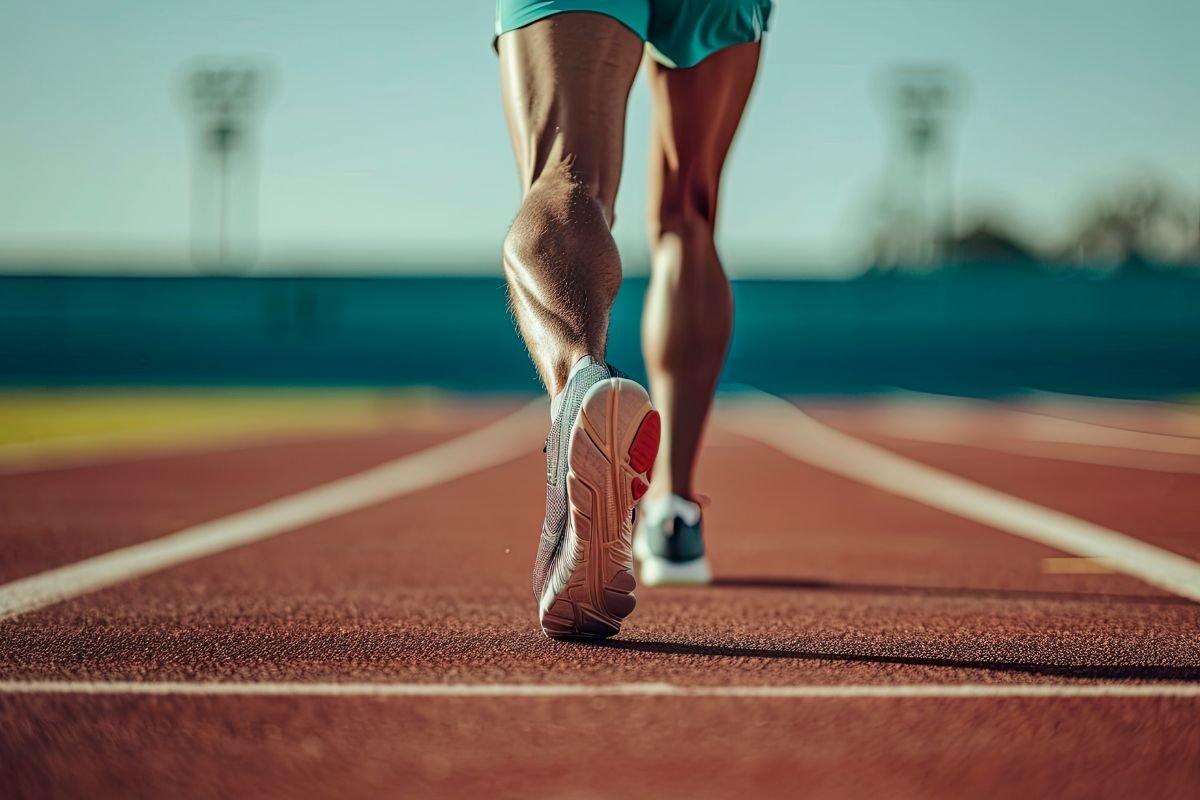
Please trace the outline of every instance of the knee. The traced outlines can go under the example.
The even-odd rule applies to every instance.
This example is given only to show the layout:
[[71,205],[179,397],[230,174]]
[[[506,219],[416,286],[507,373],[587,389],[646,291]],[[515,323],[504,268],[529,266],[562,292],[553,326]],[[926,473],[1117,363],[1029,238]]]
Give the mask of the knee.
[[667,273],[683,283],[688,276],[698,278],[714,272],[723,272],[716,249],[714,220],[713,215],[701,208],[687,207],[661,210],[650,218],[649,231],[653,270],[657,273]]
[[676,174],[665,179],[659,208],[652,209],[649,223],[650,243],[656,250],[677,241],[684,249],[690,251],[712,249],[714,240],[716,216],[716,187],[713,181],[696,177],[689,179]]

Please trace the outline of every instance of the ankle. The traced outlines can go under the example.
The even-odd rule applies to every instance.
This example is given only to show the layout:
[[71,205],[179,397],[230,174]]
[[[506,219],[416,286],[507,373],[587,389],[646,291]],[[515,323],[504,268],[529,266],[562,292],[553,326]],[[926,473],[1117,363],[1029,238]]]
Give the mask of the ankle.
[[565,368],[565,377],[558,391],[551,391],[551,420],[557,418],[564,396],[566,388],[577,372],[594,363],[602,363],[601,360],[590,355],[582,355],[573,359],[571,364]]

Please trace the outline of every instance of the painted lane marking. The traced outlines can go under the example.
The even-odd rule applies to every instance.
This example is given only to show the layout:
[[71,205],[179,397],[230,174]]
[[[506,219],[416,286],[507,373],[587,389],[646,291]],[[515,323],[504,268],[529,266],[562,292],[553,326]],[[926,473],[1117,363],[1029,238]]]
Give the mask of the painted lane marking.
[[856,481],[1077,556],[1103,559],[1120,571],[1191,600],[1200,601],[1200,563],[1124,534],[976,483],[926,465],[830,428],[781,398],[752,389],[730,404],[737,410],[724,421],[727,426],[813,466]]
[[[101,466],[105,467],[165,459],[181,459],[210,455],[234,453],[263,448],[315,444],[349,439],[372,431],[368,427],[347,428],[313,432],[279,430],[227,431],[211,433],[204,440],[152,441],[135,441],[129,449],[109,449],[92,452],[72,452],[69,447],[59,453],[38,448],[25,452],[5,452],[4,448],[13,446],[0,446],[0,477],[10,475],[25,475],[42,472]],[[405,429],[379,428],[374,431],[383,434]],[[80,437],[72,437],[68,444],[74,446]],[[162,428],[155,431],[166,433],[168,429]]]
[[539,400],[500,420],[450,440],[341,479],[155,539],[113,551],[5,584],[0,586],[0,619],[16,616],[138,577],[268,538],[390,499],[460,478],[532,452],[546,421],[545,403]]
[[935,407],[966,409],[983,408],[1001,411],[1019,424],[1018,433],[1026,440],[1082,445],[1190,456],[1200,455],[1200,439],[1185,436],[1132,430],[1032,411],[1021,410],[990,401],[906,390],[901,390],[897,395],[921,401]]
[[1070,418],[1076,418],[1078,414],[1092,415],[1095,410],[1114,410],[1118,412],[1133,412],[1149,414],[1167,424],[1178,427],[1176,435],[1192,437],[1200,436],[1200,406],[1173,401],[1155,400],[1143,400],[1090,396],[1033,389],[1029,389],[1014,400],[1047,409],[1046,413],[1066,412]]
[[[1102,445],[1073,445],[1077,447],[1085,447],[1087,451],[1073,450],[1068,452],[1060,448],[1066,443],[1030,439],[1008,442],[977,441],[971,438],[933,429],[914,431],[893,423],[873,426],[878,435],[908,441],[966,447],[1046,460],[1115,467],[1172,474],[1200,474],[1200,460],[1176,454],[1167,454],[1149,451],[1107,447]],[[1046,446],[1055,448],[1047,451]]]
[[1114,566],[1104,559],[1094,558],[1068,557],[1057,557],[1055,558],[1043,558],[1041,562],[1042,572],[1046,574],[1111,574],[1118,571]]
[[797,685],[756,686],[740,685],[692,686],[665,683],[571,684],[490,684],[338,682],[240,682],[26,681],[0,681],[0,694],[165,695],[202,696],[318,696],[341,697],[471,697],[508,698],[624,696],[649,697],[690,697],[800,699],[979,699],[1002,698],[1200,698],[1200,684],[1176,683],[1148,684],[1116,683],[1066,684],[911,684],[887,685]]
[[[442,413],[430,414],[428,406],[420,403],[406,409],[402,425],[397,417],[400,411],[380,402],[363,409],[361,403],[332,403],[320,410],[297,410],[295,400],[285,404],[280,412],[270,416],[261,408],[272,400],[268,397],[251,403],[248,410],[230,409],[228,400],[219,395],[213,398],[217,416],[126,428],[120,428],[0,443],[0,476],[139,462],[154,459],[168,459],[328,441],[380,432],[437,431]],[[4,394],[0,390],[0,423],[5,422]]]

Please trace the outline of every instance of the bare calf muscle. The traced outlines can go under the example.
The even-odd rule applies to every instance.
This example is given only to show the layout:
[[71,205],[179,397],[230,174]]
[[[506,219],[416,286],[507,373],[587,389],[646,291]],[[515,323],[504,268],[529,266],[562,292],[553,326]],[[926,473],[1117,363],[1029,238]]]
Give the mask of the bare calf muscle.
[[552,395],[563,391],[571,365],[587,354],[604,359],[610,310],[621,280],[621,261],[610,231],[622,159],[624,118],[628,96],[641,57],[642,41],[614,19],[598,14],[570,13],[553,16],[504,34],[499,40],[503,97],[523,192],[523,203],[504,242],[504,263],[512,309],[522,336],[542,380]]

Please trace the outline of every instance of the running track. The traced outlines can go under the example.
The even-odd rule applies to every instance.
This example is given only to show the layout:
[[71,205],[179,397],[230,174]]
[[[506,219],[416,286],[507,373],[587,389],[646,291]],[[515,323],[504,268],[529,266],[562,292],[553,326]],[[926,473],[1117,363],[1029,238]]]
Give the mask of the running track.
[[[1200,413],[1190,408],[1031,396],[1007,405],[929,397],[801,404],[806,412],[751,394],[724,404],[711,427],[699,487],[713,499],[706,516],[718,585],[704,590],[638,590],[639,607],[619,638],[603,644],[555,643],[540,635],[527,585],[541,514],[545,408],[512,401],[466,406],[435,426],[395,424],[302,437],[275,436],[216,446],[20,462],[0,475],[0,797],[716,797],[720,796],[1041,797],[1200,797],[1200,603],[1200,464]],[[1071,533],[1085,542],[1066,551],[1037,538]],[[994,501],[998,518],[969,518]]]

